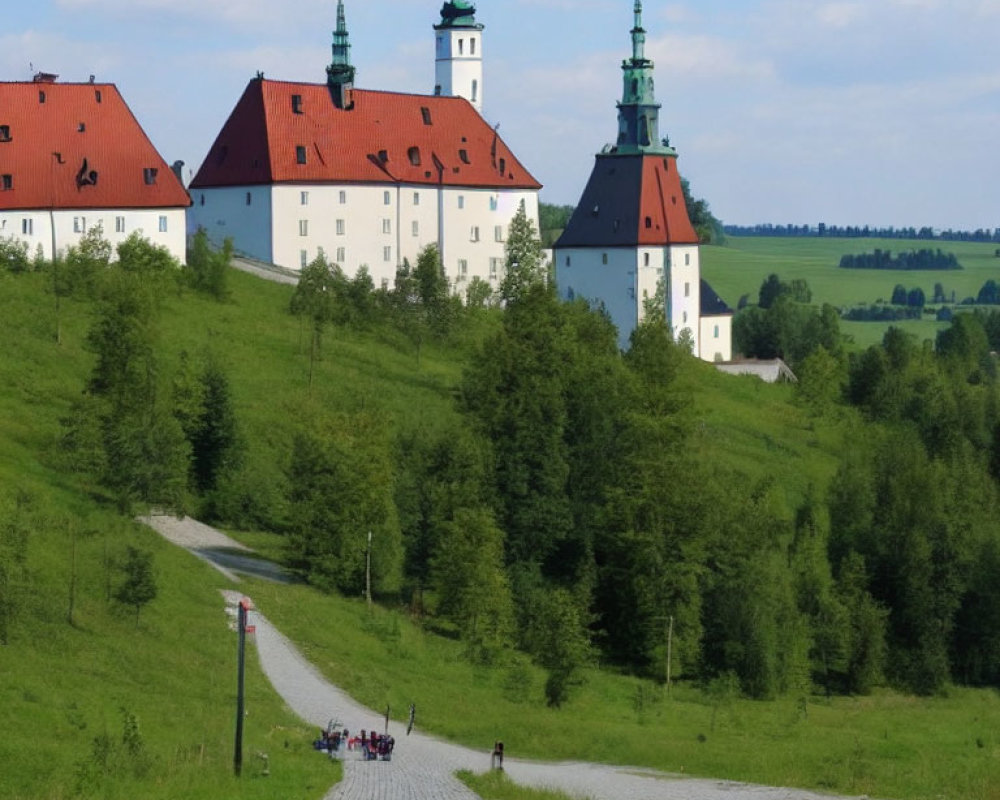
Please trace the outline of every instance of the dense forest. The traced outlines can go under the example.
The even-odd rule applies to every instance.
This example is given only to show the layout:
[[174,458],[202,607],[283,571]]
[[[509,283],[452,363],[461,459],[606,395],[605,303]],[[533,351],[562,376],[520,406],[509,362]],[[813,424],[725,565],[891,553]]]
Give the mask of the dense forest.
[[192,511],[210,521],[283,533],[290,563],[310,584],[355,596],[365,589],[368,554],[374,595],[385,604],[401,605],[461,639],[475,663],[501,662],[516,647],[547,669],[546,697],[554,707],[570,700],[582,666],[596,661],[641,676],[729,682],[756,699],[815,691],[863,693],[885,684],[920,693],[936,693],[951,683],[1000,686],[1000,542],[997,532],[1000,422],[994,351],[1000,348],[1000,314],[960,314],[930,348],[891,328],[881,346],[848,353],[835,309],[811,307],[807,286],[774,279],[763,303],[737,316],[737,336],[755,340],[788,360],[798,372],[797,398],[812,417],[851,429],[851,445],[830,487],[818,487],[788,509],[774,480],[703,460],[693,444],[700,421],[680,376],[693,356],[672,339],[661,311],[654,303],[623,353],[608,318],[581,302],[559,302],[533,224],[521,212],[509,230],[505,276],[497,294],[484,284],[470,286],[464,303],[451,294],[434,247],[400,270],[393,288],[377,290],[364,270],[351,279],[322,255],[304,271],[287,311],[301,319],[305,357],[313,364],[341,328],[378,331],[419,351],[424,343],[464,340],[472,329],[486,330],[465,360],[450,419],[393,426],[377,404],[329,408],[303,402],[295,436],[282,446],[283,482],[263,481],[255,443],[245,441],[219,360],[186,358],[168,374],[157,326],[158,300],[179,281],[224,303],[226,254],[213,254],[198,237],[187,268],[135,237],[112,254],[95,233],[56,266],[3,255],[10,270],[50,269],[56,294],[93,304],[93,370],[64,426],[58,449],[68,468],[99,482],[125,512],[149,502]]

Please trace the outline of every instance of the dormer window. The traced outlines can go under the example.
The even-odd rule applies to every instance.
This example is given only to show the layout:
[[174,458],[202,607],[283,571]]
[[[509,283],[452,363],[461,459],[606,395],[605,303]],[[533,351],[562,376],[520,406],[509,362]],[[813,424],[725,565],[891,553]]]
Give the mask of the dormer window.
[[0,190],[7,191],[12,190],[12,186],[13,180],[11,174],[5,174],[0,177]]
[[384,164],[388,162],[389,159],[387,150],[382,149],[378,153],[378,158],[380,162]]
[[46,93],[43,91],[39,91],[39,103],[43,105],[46,101]]
[[86,131],[86,125],[83,121],[78,124],[78,132],[82,133]]
[[470,164],[471,162],[468,153],[467,149],[459,149],[459,157],[461,161],[465,164]]
[[144,185],[155,185],[157,181],[158,169],[148,167],[143,169]]
[[421,111],[423,123],[428,126],[432,125],[431,110],[425,106],[421,107]]
[[645,228],[647,229],[651,229],[652,227],[652,218],[648,216],[646,217],[645,218]]
[[0,142],[11,142],[10,125],[0,125]]
[[300,165],[305,165],[307,162],[306,146],[296,146],[296,163]]
[[293,114],[303,114],[303,107],[302,96],[298,94],[293,94],[291,98],[292,109]]
[[102,94],[101,90],[97,89],[99,90],[95,90],[95,98],[97,103],[102,103]]
[[501,175],[506,174],[506,162],[504,158],[499,158],[499,171]]
[[414,166],[421,166],[421,160],[420,151],[418,147],[410,147],[408,151],[408,156],[410,163]]

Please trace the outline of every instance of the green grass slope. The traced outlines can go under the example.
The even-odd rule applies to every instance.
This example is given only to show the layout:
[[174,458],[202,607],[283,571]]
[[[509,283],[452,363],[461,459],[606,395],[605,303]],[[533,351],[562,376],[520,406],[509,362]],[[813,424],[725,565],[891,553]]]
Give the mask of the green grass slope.
[[[62,419],[85,384],[93,359],[82,344],[91,318],[89,304],[64,299],[57,345],[55,306],[44,275],[0,275],[0,496],[8,505],[25,492],[32,527],[27,549],[30,578],[8,647],[0,647],[0,721],[9,733],[0,744],[2,798],[310,798],[319,797],[337,778],[336,767],[308,749],[313,732],[291,717],[251,663],[245,778],[231,778],[236,644],[222,610],[223,577],[109,510],[100,490],[61,470],[57,446]],[[311,589],[250,583],[244,589],[330,676],[364,702],[401,710],[416,701],[420,727],[485,749],[502,736],[512,756],[585,758],[653,766],[703,775],[909,798],[938,797],[996,800],[1000,795],[1000,706],[994,693],[958,692],[946,699],[913,701],[891,696],[810,704],[745,702],[678,686],[668,700],[656,686],[594,670],[564,711],[542,708],[543,676],[528,663],[487,670],[466,665],[454,640],[428,633],[393,611],[369,616],[357,602],[319,595]],[[231,301],[221,304],[184,292],[164,296],[161,330],[168,373],[182,354],[215,353],[227,371],[250,462],[262,487],[278,492],[297,422],[311,403],[335,410],[375,409],[391,430],[458,420],[452,398],[464,364],[495,320],[487,315],[467,330],[461,346],[417,348],[401,335],[328,330],[309,386],[308,330],[285,312],[292,290],[233,272]],[[690,362],[680,377],[696,419],[693,447],[718,468],[775,481],[790,515],[811,486],[822,493],[851,439],[852,415],[819,424],[793,402],[793,389],[718,374],[708,365]],[[127,544],[154,552],[160,594],[136,621],[107,603],[107,555],[120,556]],[[143,747],[130,750],[122,742],[125,716],[137,719]],[[73,531],[77,533],[75,626],[66,622],[73,563]],[[258,533],[252,543],[280,553],[280,542]],[[257,752],[269,754],[271,776],[263,778]]]

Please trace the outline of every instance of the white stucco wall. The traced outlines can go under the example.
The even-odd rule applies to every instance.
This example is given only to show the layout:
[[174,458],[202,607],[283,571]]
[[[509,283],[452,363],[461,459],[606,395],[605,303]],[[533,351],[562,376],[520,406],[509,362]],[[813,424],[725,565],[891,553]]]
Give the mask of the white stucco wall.
[[[188,228],[193,233],[201,224],[217,244],[232,235],[237,251],[296,271],[313,260],[321,249],[351,277],[366,265],[376,287],[393,285],[397,268],[407,258],[413,267],[421,250],[429,244],[440,244],[443,267],[454,291],[463,294],[475,276],[498,288],[502,276],[508,227],[521,202],[538,229],[538,196],[536,191],[453,188],[403,184],[347,185],[286,184],[269,187],[194,190]],[[252,192],[251,206],[246,205],[246,192]],[[491,275],[491,263],[497,267],[495,275]]]
[[[191,190],[193,205],[189,208],[187,225],[188,233],[193,235],[199,228],[204,228],[211,242],[220,247],[226,238],[232,238],[238,252],[252,258],[267,262],[273,262],[273,252],[271,220],[271,186],[247,186]],[[251,204],[246,203],[249,194]]]
[[[655,277],[649,289],[650,274],[637,274],[637,251],[630,248],[568,248],[555,251],[556,278],[559,295],[567,300],[582,298],[604,308],[619,331],[619,345],[623,350],[628,347],[630,335],[639,322],[643,287],[655,292],[656,282]],[[651,257],[651,271],[656,271]]]
[[679,338],[685,329],[689,331],[694,343],[694,354],[700,353],[699,341],[701,333],[700,318],[700,270],[699,249],[697,245],[690,246],[672,246],[668,248],[670,285],[668,295],[668,317],[675,339]]
[[727,362],[732,360],[732,314],[701,317],[700,350],[699,355],[703,360],[711,362]]
[[483,37],[481,31],[466,29],[436,31],[436,85],[444,96],[454,96],[465,97],[481,114],[483,105]]
[[28,243],[28,256],[33,259],[40,244],[45,260],[52,260],[53,222],[55,229],[55,248],[63,256],[68,247],[77,245],[85,233],[101,225],[104,238],[115,247],[137,231],[152,243],[164,247],[183,264],[186,259],[186,210],[182,208],[160,209],[91,209],[0,212],[0,238],[13,238]]

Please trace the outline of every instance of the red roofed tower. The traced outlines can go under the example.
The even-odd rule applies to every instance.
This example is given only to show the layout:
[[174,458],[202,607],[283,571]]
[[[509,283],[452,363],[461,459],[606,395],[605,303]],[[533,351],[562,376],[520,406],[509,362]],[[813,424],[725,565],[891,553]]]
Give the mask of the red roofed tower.
[[644,317],[644,301],[655,297],[662,281],[667,321],[676,336],[692,339],[695,353],[710,360],[730,358],[729,334],[713,324],[711,336],[720,338],[720,343],[702,348],[699,240],[689,218],[677,165],[677,152],[659,134],[659,104],[655,101],[653,62],[645,57],[646,33],[642,25],[642,3],[637,1],[634,7],[633,56],[623,62],[624,84],[622,101],[618,105],[619,130],[617,142],[597,156],[593,172],[569,224],[555,246],[557,282],[564,298],[583,297],[604,306],[619,329],[621,347],[626,348],[632,331]]
[[216,243],[232,236],[238,252],[294,270],[304,268],[321,251],[351,276],[365,266],[377,285],[391,285],[404,258],[414,265],[422,247],[436,243],[454,292],[463,294],[475,276],[497,287],[502,277],[506,231],[522,200],[537,225],[538,183],[468,100],[462,97],[405,94],[354,88],[344,7],[340,2],[331,63],[324,84],[265,80],[261,75],[249,83],[192,182],[192,227],[203,227]]

